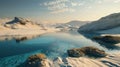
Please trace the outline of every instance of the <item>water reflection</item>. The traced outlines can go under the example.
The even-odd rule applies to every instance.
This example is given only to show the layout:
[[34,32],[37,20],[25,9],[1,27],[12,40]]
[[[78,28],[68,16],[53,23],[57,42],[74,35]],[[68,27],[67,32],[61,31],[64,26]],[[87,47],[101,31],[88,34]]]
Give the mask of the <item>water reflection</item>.
[[[107,49],[114,49],[120,49],[120,47],[117,46],[112,44],[110,47],[111,42],[110,44],[108,44],[109,42],[105,44],[104,41],[102,42],[95,39],[93,37],[102,35],[100,34],[85,34],[85,33],[81,35],[81,34],[78,33],[73,31],[74,32],[70,31],[72,32],[62,33],[61,32],[55,33],[50,33],[42,35],[35,35],[19,36],[14,36],[0,37],[1,41],[0,42],[0,67],[4,67],[4,65],[8,65],[5,67],[15,67],[19,64],[24,62],[28,57],[28,56],[39,53],[43,53],[47,55],[48,58],[55,58],[59,56],[60,57],[65,57],[67,52],[65,52],[69,49],[75,48],[79,48],[87,46],[93,46],[97,47],[101,49],[104,49],[105,51],[109,51]],[[106,50],[104,47],[105,47],[107,48]],[[3,40],[5,41],[2,41]],[[103,46],[105,46],[103,47],[102,46]]]
[[21,43],[19,42],[27,40],[29,39],[26,37],[23,37],[15,39],[17,43]]
[[32,39],[38,37],[42,36],[40,35],[16,35],[12,36],[0,36],[0,41],[4,41],[15,40],[16,43],[20,43],[20,42]]
[[3,57],[16,55],[23,54],[39,50],[43,53],[44,53],[50,57],[62,56],[63,57],[68,49],[77,48],[79,48],[87,46],[93,46],[98,47],[103,50],[108,51],[107,49],[120,49],[120,47],[116,45],[114,44],[116,43],[112,43],[108,42],[107,43],[103,41],[92,38],[94,37],[102,35],[100,34],[93,33],[89,34],[82,33],[80,34],[76,32],[72,31],[70,32],[62,33],[60,32],[56,33],[52,33],[41,35],[35,35],[19,36],[13,36],[1,37],[0,36],[1,40],[5,40],[4,41],[0,41],[0,57]]
[[102,46],[110,50],[118,49],[116,50],[120,49],[120,46],[114,45],[120,43],[120,37],[114,37],[106,36],[104,37],[100,35],[102,34],[96,33],[79,33],[81,34],[85,37],[92,40],[93,41],[98,43]]
[[[50,57],[64,56],[64,55],[68,49],[77,48],[88,46],[94,46],[98,47],[102,49],[104,49],[104,48],[100,46],[96,43],[92,42],[91,40],[87,39],[78,33],[71,32],[63,33],[57,32],[59,33],[52,33],[41,35],[42,36],[37,35],[31,36],[33,35],[27,36],[13,36],[8,39],[12,39],[10,40],[0,41],[0,57],[14,56],[15,55],[23,54],[39,50],[43,53],[44,53]],[[4,39],[8,38],[6,37],[2,38]]]

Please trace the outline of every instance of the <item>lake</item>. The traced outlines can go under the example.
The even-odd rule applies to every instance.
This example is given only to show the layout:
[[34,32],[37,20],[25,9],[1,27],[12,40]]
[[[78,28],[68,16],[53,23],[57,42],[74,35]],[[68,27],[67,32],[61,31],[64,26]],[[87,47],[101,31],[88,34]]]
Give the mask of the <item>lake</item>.
[[67,55],[66,53],[68,49],[75,48],[79,48],[87,46],[94,46],[99,48],[100,49],[104,50],[109,53],[115,52],[119,51],[120,47],[115,45],[112,45],[112,47],[107,46],[91,39],[92,36],[94,35],[96,36],[97,34],[84,34],[84,37],[83,34],[80,34],[74,31],[70,31],[68,32],[64,32],[50,33],[41,35],[33,36],[31,34],[29,38],[29,36],[25,37],[25,36],[21,38],[17,38],[16,40],[16,38],[12,36],[0,37],[1,41],[0,39],[0,67],[15,67],[22,63],[30,56],[38,53],[42,53],[46,54],[49,59],[53,59],[57,57],[66,57]]

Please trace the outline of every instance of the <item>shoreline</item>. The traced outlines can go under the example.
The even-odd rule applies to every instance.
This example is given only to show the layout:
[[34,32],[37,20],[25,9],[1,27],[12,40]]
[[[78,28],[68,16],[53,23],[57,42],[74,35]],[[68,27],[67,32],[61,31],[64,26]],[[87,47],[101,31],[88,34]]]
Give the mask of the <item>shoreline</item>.
[[55,29],[45,29],[47,30],[39,29],[14,29],[16,30],[12,29],[8,29],[10,30],[1,30],[0,32],[0,36],[13,36],[22,35],[20,36],[25,35],[39,35],[47,33],[56,32],[59,30]]

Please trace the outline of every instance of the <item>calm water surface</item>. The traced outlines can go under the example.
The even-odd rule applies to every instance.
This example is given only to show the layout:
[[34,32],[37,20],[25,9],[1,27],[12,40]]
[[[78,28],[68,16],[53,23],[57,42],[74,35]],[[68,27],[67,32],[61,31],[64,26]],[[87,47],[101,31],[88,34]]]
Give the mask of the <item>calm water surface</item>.
[[[60,57],[65,57],[67,56],[66,52],[68,49],[75,48],[79,48],[87,46],[95,46],[106,51],[106,52],[110,52],[108,53],[119,51],[119,46],[115,46],[118,48],[112,49],[106,48],[106,47],[96,42],[91,40],[91,39],[88,38],[90,37],[85,37],[82,35],[76,32],[67,32],[61,33],[63,32],[59,32],[57,33],[51,33],[42,35],[35,38],[21,41],[19,41],[15,39],[8,40],[4,40],[0,41],[0,67],[15,67],[21,63],[22,63],[26,60],[28,56],[39,53],[43,53],[46,54],[49,59],[53,59],[59,56]],[[88,36],[93,36],[89,34]]]

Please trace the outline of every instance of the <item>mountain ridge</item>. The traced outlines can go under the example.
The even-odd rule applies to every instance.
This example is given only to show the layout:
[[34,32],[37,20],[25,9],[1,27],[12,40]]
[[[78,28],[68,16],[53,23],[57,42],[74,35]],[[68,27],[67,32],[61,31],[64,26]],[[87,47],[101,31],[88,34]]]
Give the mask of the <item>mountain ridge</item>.
[[96,21],[94,21],[85,25],[81,26],[78,30],[78,32],[95,32],[100,31],[107,30],[118,27],[120,26],[120,13],[113,13],[115,14],[111,14],[107,16],[103,17]]

